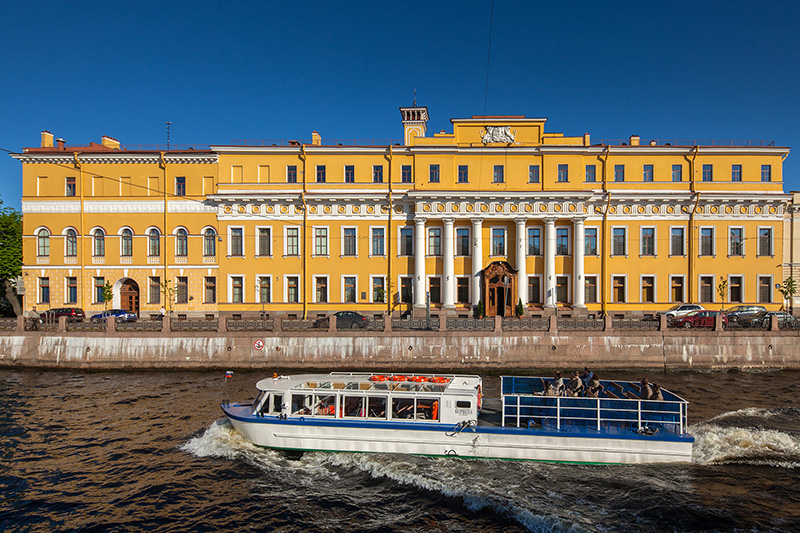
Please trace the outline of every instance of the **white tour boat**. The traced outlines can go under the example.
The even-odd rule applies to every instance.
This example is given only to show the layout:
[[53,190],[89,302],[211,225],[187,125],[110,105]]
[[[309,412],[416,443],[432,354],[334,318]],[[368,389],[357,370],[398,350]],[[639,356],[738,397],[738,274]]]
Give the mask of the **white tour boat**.
[[596,397],[545,396],[545,387],[550,380],[538,377],[502,376],[501,381],[502,399],[482,399],[482,378],[474,375],[338,373],[276,376],[257,382],[259,393],[254,401],[245,403],[223,403],[222,409],[234,428],[254,445],[285,450],[390,453],[583,463],[643,463],[691,461],[694,438],[687,433],[687,401],[662,388],[663,400],[641,400],[639,386],[633,382],[600,381],[604,390]]

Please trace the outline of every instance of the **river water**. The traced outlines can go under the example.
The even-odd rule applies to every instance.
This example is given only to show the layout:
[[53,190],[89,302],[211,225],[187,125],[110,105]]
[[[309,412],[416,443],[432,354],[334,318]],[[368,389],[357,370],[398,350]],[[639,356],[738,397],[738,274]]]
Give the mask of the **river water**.
[[[583,466],[499,461],[477,461],[368,454],[307,453],[299,458],[250,446],[221,417],[219,403],[225,394],[235,401],[249,399],[262,372],[237,372],[225,387],[221,372],[88,372],[0,369],[0,530],[25,532],[54,531],[390,531],[490,531],[800,531],[800,372],[647,374],[648,378],[688,399],[691,431],[696,438],[692,464],[617,466]],[[486,396],[498,395],[499,377],[485,375]],[[603,379],[639,379],[643,374],[603,373]]]

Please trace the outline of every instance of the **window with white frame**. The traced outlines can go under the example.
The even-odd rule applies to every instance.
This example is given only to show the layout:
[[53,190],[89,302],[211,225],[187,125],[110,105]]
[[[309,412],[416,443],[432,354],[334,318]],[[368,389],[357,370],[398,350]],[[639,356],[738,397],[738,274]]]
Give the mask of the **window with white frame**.
[[460,227],[455,230],[456,234],[455,251],[456,256],[470,256],[470,229],[467,227]]
[[642,275],[641,278],[641,303],[655,303],[656,293],[656,287],[655,276],[651,275]]
[[176,232],[176,242],[175,255],[180,257],[184,257],[188,256],[188,232],[183,228],[179,228]]
[[744,256],[744,229],[741,227],[731,227],[729,230],[729,256]]
[[386,303],[385,278],[382,276],[371,276],[372,301],[376,303]]
[[285,293],[285,299],[286,303],[299,303],[300,300],[299,295],[299,276],[285,276],[285,282],[286,286]]
[[343,276],[343,299],[345,303],[353,303],[357,302],[357,289],[356,284],[357,278],[354,276]]
[[541,228],[537,227],[532,228],[527,228],[527,256],[537,256],[541,255]]
[[670,295],[672,303],[685,303],[685,287],[684,278],[681,274],[681,276],[670,276]]
[[258,293],[258,299],[259,303],[267,303],[271,302],[271,280],[270,276],[264,275],[258,277],[258,287],[257,285]]
[[560,227],[556,229],[556,255],[564,256],[569,255],[569,228]]
[[299,231],[300,231],[298,227],[285,227],[285,256],[300,256],[299,239]]
[[371,228],[371,256],[385,256],[385,228]]
[[622,275],[616,275],[612,277],[612,299],[614,303],[624,303],[627,301],[626,296],[626,276]]
[[328,228],[324,227],[315,227],[314,230],[314,237],[315,241],[314,255],[319,256],[328,256]]
[[758,303],[772,303],[772,276],[758,276]]
[[94,231],[93,237],[93,256],[97,257],[101,257],[105,256],[105,232],[99,228]]
[[410,276],[400,276],[399,280],[400,290],[399,297],[401,303],[406,304],[411,304],[413,301],[413,278]]
[[314,276],[315,292],[315,303],[328,303],[328,276]]
[[428,228],[428,256],[439,256],[442,254],[441,245],[441,228]]
[[466,304],[470,303],[470,277],[466,276],[457,276],[456,279],[456,302],[460,304]]
[[230,276],[231,295],[230,302],[233,303],[243,303],[244,299],[244,276]]
[[700,303],[714,303],[714,287],[715,277],[712,275],[701,275],[699,278],[699,299]]
[[216,244],[217,236],[216,232],[213,228],[209,228],[204,231],[203,252],[204,257],[212,257],[216,255]]
[[771,227],[760,227],[758,230],[758,256],[773,256],[773,237],[772,239],[773,232]]
[[670,227],[670,256],[685,256],[685,248],[684,227]]
[[120,255],[123,257],[131,257],[133,254],[133,234],[132,229],[126,228],[122,230],[121,234]]
[[700,227],[700,251],[699,255],[704,256],[714,256],[714,227]]
[[50,255],[50,230],[43,228],[38,231],[37,236],[37,256],[41,257],[45,257]]
[[641,245],[640,254],[643,256],[656,256],[656,246],[655,227],[641,227]]
[[413,228],[409,227],[401,227],[399,231],[398,248],[399,246],[398,254],[401,256],[409,256],[413,255]]
[[65,248],[65,257],[77,257],[77,232],[71,228],[66,231]]
[[744,299],[743,276],[739,275],[731,275],[728,279],[728,297],[730,303],[743,303]]
[[357,254],[357,229],[354,227],[344,227],[342,230],[343,241],[342,250],[342,255],[355,257]]
[[612,255],[619,256],[623,256],[627,255],[627,250],[626,227],[614,227],[612,230]]
[[598,256],[598,243],[597,238],[598,232],[597,228],[590,227],[592,228],[587,227],[584,231],[585,231],[585,235],[584,239],[585,243],[585,255],[590,256]]
[[506,237],[505,239],[506,232],[505,228],[492,228],[491,231],[492,238],[491,239],[491,255],[496,256],[506,256]]
[[437,276],[431,276],[428,280],[429,291],[430,301],[431,304],[442,304],[441,293],[442,295],[441,286],[441,278]]
[[244,231],[242,227],[229,227],[229,256],[244,256]]
[[39,277],[39,288],[38,303],[50,303],[50,281],[49,277]]
[[258,256],[271,256],[271,227],[258,227],[257,230],[257,248],[256,246]]
[[598,293],[597,276],[592,275],[590,276],[585,276],[584,291],[584,295],[585,303],[598,303]]
[[160,255],[160,233],[158,229],[152,228],[148,233],[148,256],[152,257],[156,257]]
[[533,276],[528,276],[527,297],[528,303],[535,304],[542,304],[541,287],[541,277],[537,275]]

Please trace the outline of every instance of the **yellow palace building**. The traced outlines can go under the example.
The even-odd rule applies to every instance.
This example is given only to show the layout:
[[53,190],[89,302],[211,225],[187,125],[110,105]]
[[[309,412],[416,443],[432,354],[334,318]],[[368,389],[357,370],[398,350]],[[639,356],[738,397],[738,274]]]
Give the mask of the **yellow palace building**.
[[43,131],[41,146],[14,155],[23,168],[23,276],[27,308],[80,306],[89,314],[102,310],[102,287],[108,282],[113,288],[111,307],[128,308],[144,316],[157,315],[162,305],[180,317],[251,316],[262,314],[314,318],[339,311],[425,315],[428,303],[435,314],[468,316],[480,305],[488,316],[515,314],[521,302],[525,314],[623,312],[654,312],[681,302],[698,302],[712,308],[735,303],[762,303],[775,310],[781,305],[784,217],[790,197],[782,190],[782,163],[790,150],[764,141],[721,141],[643,140],[634,135],[625,140],[592,142],[589,134],[573,137],[545,131],[546,119],[517,116],[480,116],[451,120],[452,131],[427,135],[428,108],[416,105],[401,108],[403,141],[326,141],[315,131],[310,141],[245,141],[202,149],[149,150],[123,146],[110,136],[88,146],[71,146]]

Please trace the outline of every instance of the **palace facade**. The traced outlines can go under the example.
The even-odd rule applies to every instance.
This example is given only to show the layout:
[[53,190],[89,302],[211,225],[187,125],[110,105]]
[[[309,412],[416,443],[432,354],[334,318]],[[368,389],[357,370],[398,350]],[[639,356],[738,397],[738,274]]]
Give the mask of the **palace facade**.
[[41,146],[14,155],[23,168],[24,283],[27,309],[80,305],[88,314],[101,311],[105,283],[113,287],[112,307],[131,309],[143,316],[157,315],[162,305],[179,316],[198,317],[269,314],[313,318],[339,311],[425,315],[428,304],[435,314],[468,315],[480,304],[488,316],[541,313],[655,312],[679,302],[699,302],[712,308],[737,303],[762,303],[775,310],[782,304],[784,221],[790,198],[782,189],[782,163],[790,150],[768,142],[643,140],[634,135],[625,140],[592,142],[589,134],[573,137],[545,131],[546,119],[517,116],[481,116],[452,120],[452,131],[427,135],[428,108],[416,105],[400,108],[405,139],[395,142],[324,141],[316,131],[310,141],[243,142],[204,149],[134,150],[109,137],[87,146],[71,146],[43,131]]

